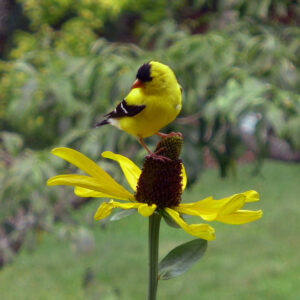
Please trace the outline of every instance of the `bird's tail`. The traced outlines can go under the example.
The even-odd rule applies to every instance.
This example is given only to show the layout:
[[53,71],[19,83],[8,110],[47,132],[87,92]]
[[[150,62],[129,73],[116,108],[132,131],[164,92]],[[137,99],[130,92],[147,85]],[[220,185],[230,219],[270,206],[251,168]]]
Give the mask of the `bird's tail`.
[[96,124],[95,127],[99,127],[103,125],[110,124],[110,122],[106,119]]

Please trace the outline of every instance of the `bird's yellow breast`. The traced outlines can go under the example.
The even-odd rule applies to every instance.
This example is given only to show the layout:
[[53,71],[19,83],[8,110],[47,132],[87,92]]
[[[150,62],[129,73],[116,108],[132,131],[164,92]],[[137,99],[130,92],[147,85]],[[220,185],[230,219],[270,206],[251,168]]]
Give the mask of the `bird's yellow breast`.
[[133,89],[125,99],[128,105],[145,105],[145,108],[138,114],[132,117],[125,117],[119,120],[119,127],[128,133],[143,138],[148,137],[154,134],[174,120],[181,110],[181,95],[180,88],[177,86],[171,90],[165,91],[167,93],[150,95],[148,94],[144,94],[141,89]]

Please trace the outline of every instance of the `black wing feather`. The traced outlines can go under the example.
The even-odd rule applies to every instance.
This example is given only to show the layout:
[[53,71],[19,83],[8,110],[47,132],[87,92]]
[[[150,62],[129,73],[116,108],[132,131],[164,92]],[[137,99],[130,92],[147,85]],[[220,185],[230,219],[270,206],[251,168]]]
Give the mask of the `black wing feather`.
[[96,125],[96,127],[104,125],[109,124],[109,119],[113,118],[132,117],[136,115],[142,111],[146,106],[144,105],[128,105],[125,100],[124,98],[122,101],[123,102],[120,102],[114,110],[109,113],[105,115],[106,119]]

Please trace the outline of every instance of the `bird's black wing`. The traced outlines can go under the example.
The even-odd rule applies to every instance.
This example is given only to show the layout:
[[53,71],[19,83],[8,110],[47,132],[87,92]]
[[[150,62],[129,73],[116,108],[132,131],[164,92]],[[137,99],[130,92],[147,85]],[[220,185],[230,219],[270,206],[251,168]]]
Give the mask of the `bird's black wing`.
[[106,119],[96,125],[96,127],[101,126],[106,124],[110,124],[109,119],[113,118],[132,117],[136,115],[142,111],[146,106],[144,105],[128,105],[125,100],[124,98],[117,106],[114,110],[109,113],[105,115]]

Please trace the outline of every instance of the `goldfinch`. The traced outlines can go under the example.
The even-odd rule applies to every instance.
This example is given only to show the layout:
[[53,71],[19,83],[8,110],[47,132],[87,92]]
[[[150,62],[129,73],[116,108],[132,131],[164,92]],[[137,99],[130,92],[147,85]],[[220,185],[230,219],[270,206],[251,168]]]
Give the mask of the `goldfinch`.
[[98,127],[103,125],[110,124],[138,138],[139,142],[144,146],[148,153],[151,153],[142,139],[156,134],[162,137],[168,136],[158,131],[174,120],[181,110],[181,94],[182,90],[172,70],[168,66],[156,61],[151,61],[144,64],[139,68],[134,82],[128,95],[118,104],[114,110],[105,115],[105,119],[95,126]]

